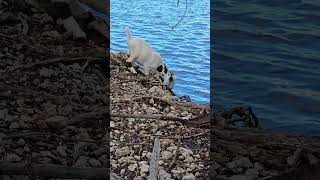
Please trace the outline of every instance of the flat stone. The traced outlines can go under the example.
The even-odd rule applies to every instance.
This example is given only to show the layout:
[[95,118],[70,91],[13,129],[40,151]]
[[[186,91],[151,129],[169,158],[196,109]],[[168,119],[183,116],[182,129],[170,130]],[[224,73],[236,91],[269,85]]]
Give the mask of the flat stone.
[[126,156],[130,154],[130,150],[128,146],[118,149],[116,149],[116,153],[115,151],[116,156]]

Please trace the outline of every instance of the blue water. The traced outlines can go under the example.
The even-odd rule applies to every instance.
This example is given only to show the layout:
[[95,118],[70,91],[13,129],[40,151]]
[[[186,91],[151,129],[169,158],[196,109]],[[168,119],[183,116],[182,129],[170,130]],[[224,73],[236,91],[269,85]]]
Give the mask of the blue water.
[[127,51],[127,40],[126,35],[123,30],[126,25],[131,29],[132,37],[140,37],[149,43],[153,49],[160,53],[170,70],[174,72],[177,78],[175,86],[173,90],[177,95],[189,95],[193,102],[209,104],[210,98],[210,15],[209,0],[197,1],[189,1],[187,14],[179,25],[175,29],[171,29],[180,19],[184,12],[185,5],[185,1],[181,0],[178,8],[177,1],[173,0],[138,0],[134,1],[122,0],[110,0],[110,29],[111,39],[110,46],[112,51]]
[[213,96],[211,101],[213,109],[224,109],[236,105],[251,105],[259,118],[263,127],[270,128],[278,131],[311,135],[320,135],[320,15],[320,1],[314,0],[286,0],[282,1],[276,0],[215,0],[212,5],[214,14],[212,21],[214,29],[213,52]]

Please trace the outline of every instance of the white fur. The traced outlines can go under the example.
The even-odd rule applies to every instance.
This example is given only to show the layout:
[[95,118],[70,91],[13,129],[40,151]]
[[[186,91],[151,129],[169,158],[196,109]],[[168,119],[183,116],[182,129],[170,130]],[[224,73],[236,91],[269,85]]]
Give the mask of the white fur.
[[[131,39],[131,35],[130,31],[128,28],[124,28],[127,35],[128,43],[128,52],[130,56],[126,61],[127,62],[131,62],[131,63],[135,62],[140,64],[143,65],[143,69],[144,70],[140,69],[139,70],[146,75],[155,74],[161,76],[163,79],[162,85],[166,86],[168,89],[172,89],[175,83],[175,77],[173,73],[171,73],[168,69],[167,73],[164,73],[164,69],[166,66],[163,61],[162,58],[159,53],[158,53],[150,47],[150,45],[140,38]],[[157,69],[160,66],[162,66],[163,70],[162,72],[158,72]],[[136,73],[132,68],[129,69],[134,73]],[[170,82],[170,77],[174,80]]]

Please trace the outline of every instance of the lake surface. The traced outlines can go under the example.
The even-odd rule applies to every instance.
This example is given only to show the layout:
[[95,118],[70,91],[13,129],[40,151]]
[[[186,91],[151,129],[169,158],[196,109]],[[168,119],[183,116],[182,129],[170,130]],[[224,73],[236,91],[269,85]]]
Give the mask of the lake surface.
[[213,99],[211,100],[213,109],[222,109],[237,105],[251,105],[259,118],[263,127],[271,128],[278,131],[311,135],[320,135],[320,9],[320,1],[308,0],[286,0],[282,1],[274,0],[215,0],[212,5],[214,12],[212,19],[215,28],[213,44]]
[[140,0],[133,1],[123,0],[110,0],[110,26],[111,42],[110,46],[112,51],[127,51],[127,38],[124,29],[125,25],[129,27],[133,37],[140,37],[149,43],[153,49],[160,53],[169,68],[176,76],[176,84],[173,90],[177,95],[189,95],[193,102],[209,104],[210,98],[210,13],[209,0],[199,1],[189,1],[187,14],[179,25],[175,29],[171,29],[180,19],[184,12],[185,6],[185,1],[180,1],[179,7],[177,7],[177,1],[173,0],[164,0],[160,1]]

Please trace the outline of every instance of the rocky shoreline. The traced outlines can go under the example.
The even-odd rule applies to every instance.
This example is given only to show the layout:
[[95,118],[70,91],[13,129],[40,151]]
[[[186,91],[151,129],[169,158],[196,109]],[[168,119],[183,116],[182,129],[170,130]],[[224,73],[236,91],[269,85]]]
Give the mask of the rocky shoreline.
[[209,106],[196,105],[184,106],[183,102],[179,103],[172,95],[170,91],[162,90],[160,83],[154,78],[150,76],[145,76],[140,73],[136,75],[131,73],[125,62],[128,57],[127,53],[111,53],[111,97],[111,114],[148,115],[152,118],[135,118],[134,116],[125,118],[121,117],[113,117],[110,123],[111,133],[110,131],[111,139],[110,147],[111,155],[111,171],[117,174],[123,179],[148,179],[149,171],[154,139],[156,132],[160,133],[160,146],[159,173],[160,179],[205,179],[209,178],[208,174],[209,168],[209,131],[206,129],[188,126],[184,123],[164,118],[162,119],[153,119],[152,116],[163,115],[170,117],[175,117],[187,120],[191,119],[200,114],[209,113]]

